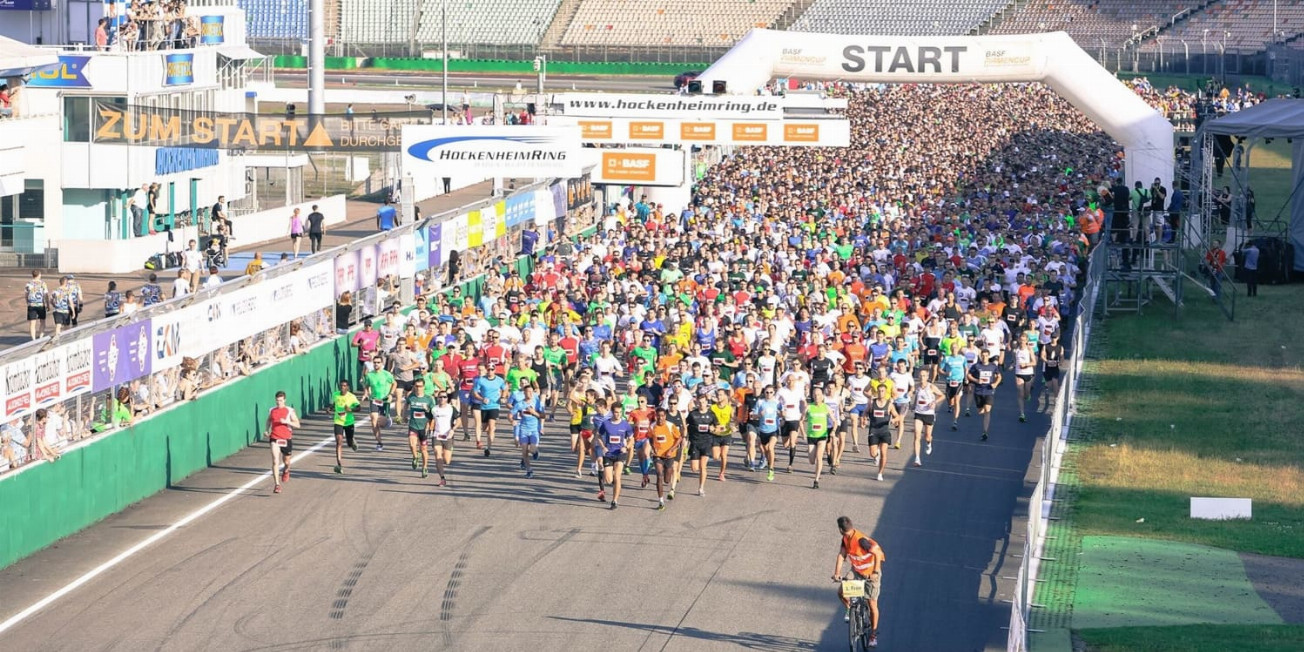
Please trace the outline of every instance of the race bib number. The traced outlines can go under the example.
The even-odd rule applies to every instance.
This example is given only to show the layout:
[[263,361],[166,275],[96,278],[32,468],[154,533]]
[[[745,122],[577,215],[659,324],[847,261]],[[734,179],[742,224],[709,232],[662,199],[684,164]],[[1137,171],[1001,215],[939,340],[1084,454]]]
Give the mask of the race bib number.
[[860,598],[865,596],[865,580],[845,580],[841,582],[843,597],[850,599],[853,598]]
[[280,439],[275,440],[275,445],[280,448],[286,448],[288,440]]
[[960,381],[952,380],[948,382],[948,386],[953,388],[961,386],[960,385]]
[[762,421],[765,426],[775,426],[777,422],[776,418],[771,417],[767,417]]
[[611,435],[607,438],[610,445],[616,446],[620,445],[623,441],[623,439],[617,435]]
[[385,402],[381,400],[372,399],[371,403],[372,403],[373,406],[378,407],[385,405]]
[[452,435],[452,431],[444,433],[436,433],[435,436],[436,440],[446,441],[450,439]]
[[989,384],[992,379],[992,372],[988,371],[981,371],[979,374],[979,379],[980,383],[985,384]]
[[427,415],[423,409],[414,409],[412,413],[412,419],[425,419]]
[[883,410],[875,409],[873,412],[873,418],[884,418],[887,413]]
[[664,435],[657,435],[655,438],[655,442],[659,444],[663,444],[667,441],[667,437]]
[[1047,360],[1046,362],[1046,366],[1051,368],[1058,367],[1059,365],[1059,361],[1057,360]]
[[934,349],[928,349],[927,351],[927,355],[931,356],[935,356],[938,354],[938,350]]

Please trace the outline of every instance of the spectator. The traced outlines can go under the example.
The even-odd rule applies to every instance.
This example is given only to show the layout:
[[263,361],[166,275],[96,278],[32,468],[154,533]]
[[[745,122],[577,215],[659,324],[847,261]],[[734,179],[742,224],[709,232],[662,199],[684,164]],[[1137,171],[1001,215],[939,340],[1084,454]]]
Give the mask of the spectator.
[[210,266],[208,275],[204,282],[204,289],[211,289],[220,285],[224,281],[220,275],[218,266]]
[[128,316],[136,313],[140,308],[139,298],[131,291],[126,291],[123,295],[122,314]]
[[227,227],[226,234],[234,241],[233,225],[228,218],[225,197],[220,195],[211,210],[211,219],[214,225],[223,224]]
[[397,214],[395,209],[387,199],[377,213],[377,228],[381,231],[389,231],[396,227],[396,218]]
[[201,281],[201,274],[204,262],[203,255],[197,248],[197,242],[192,239],[187,243],[187,248],[182,254],[182,267],[188,274],[190,282],[190,292],[197,290]]
[[13,117],[13,99],[8,84],[0,84],[0,118],[8,118]]
[[140,297],[141,307],[148,307],[163,302],[163,291],[161,287],[158,283],[157,273],[151,272],[148,278],[148,282],[140,289]]
[[314,254],[318,253],[321,249],[324,232],[324,216],[318,209],[318,205],[313,205],[312,210],[307,219],[307,232],[310,243],[310,251]]
[[340,295],[335,308],[335,323],[336,331],[341,334],[347,333],[352,323],[353,303],[352,292],[346,291]]
[[1247,297],[1257,297],[1258,279],[1258,274],[1260,255],[1260,251],[1253,240],[1249,240],[1242,249],[1242,253],[1243,257],[1242,266],[1246,288],[1246,293]]
[[1210,288],[1215,298],[1220,297],[1221,287],[1221,278],[1227,260],[1226,253],[1222,250],[1222,240],[1215,240],[1214,244],[1206,252],[1204,257],[1203,270],[1210,281]]
[[107,26],[108,22],[108,18],[100,18],[97,25],[94,36],[95,46],[98,51],[106,51],[108,48],[108,43],[109,39]]
[[52,292],[50,301],[54,315],[55,328],[54,337],[58,338],[64,328],[72,325],[72,305],[75,298],[69,286],[70,276],[63,276],[59,286]]
[[151,235],[157,233],[158,224],[157,223],[160,184],[156,182],[149,185],[147,195],[148,231]]
[[276,266],[281,266],[291,262],[291,260],[288,253],[281,253]]
[[140,188],[133,193],[128,202],[129,209],[132,217],[132,237],[144,236],[147,232],[145,226],[145,218],[148,205],[148,184],[143,184]]
[[109,281],[107,290],[103,296],[105,317],[108,318],[114,317],[120,314],[122,310],[123,296],[117,289],[117,285],[116,281]]
[[70,295],[71,319],[71,325],[75,327],[79,324],[79,318],[84,308],[84,294],[80,285],[73,274],[67,275],[68,281],[68,288]]
[[248,276],[254,276],[261,272],[265,266],[261,252],[255,252],[252,260],[247,265],[243,273]]
[[35,341],[39,337],[44,337],[45,322],[47,315],[47,308],[49,300],[49,289],[42,279],[41,270],[32,270],[32,280],[25,285],[24,296],[27,307],[27,317],[31,339]]
[[305,223],[300,213],[300,209],[295,207],[289,220],[289,237],[291,241],[294,260],[299,257],[303,237],[305,233]]
[[114,425],[120,427],[127,427],[132,425],[136,412],[133,397],[128,386],[119,386],[116,394],[116,398],[112,411]]
[[47,430],[49,423],[49,412],[43,408],[35,412],[33,428],[29,441],[28,458],[34,461],[42,460],[57,461],[61,456],[50,444],[47,440],[48,435]]
[[191,293],[192,283],[190,273],[184,268],[178,270],[176,279],[174,279],[172,289],[173,293],[172,298],[184,297]]

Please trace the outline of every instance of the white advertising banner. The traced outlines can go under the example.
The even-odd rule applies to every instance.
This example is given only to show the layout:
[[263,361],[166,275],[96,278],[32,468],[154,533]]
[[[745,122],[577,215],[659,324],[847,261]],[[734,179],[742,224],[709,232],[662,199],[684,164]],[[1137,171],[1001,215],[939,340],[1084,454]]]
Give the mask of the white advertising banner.
[[458,215],[452,222],[454,231],[454,236],[450,243],[446,238],[445,242],[449,242],[451,246],[451,251],[463,251],[469,247],[469,226],[470,216],[467,214]]
[[357,251],[349,251],[338,255],[334,260],[335,283],[335,293],[337,297],[345,292],[356,293],[359,288],[359,279],[360,275],[359,264],[359,255]]
[[[417,270],[417,248],[416,235],[413,233],[405,233],[399,237],[399,251],[398,276],[401,278],[411,278],[415,277]],[[423,235],[426,227],[421,227]]]
[[377,263],[377,278],[383,278],[389,276],[398,276],[401,256],[400,251],[401,247],[399,237],[392,237],[376,245],[378,254]]
[[377,246],[373,245],[367,245],[362,247],[358,250],[359,260],[359,289],[375,287],[378,276]]
[[783,115],[783,98],[729,95],[696,95],[579,93],[567,93],[552,96],[553,107],[566,116],[616,118],[659,118],[663,119],[694,118],[782,119]]
[[552,192],[547,188],[542,188],[534,191],[535,195],[534,202],[534,223],[539,226],[545,225],[555,219]]
[[5,385],[4,408],[4,416],[5,420],[23,416],[34,409],[34,358],[29,357],[14,361],[3,367],[3,380]]
[[500,218],[496,211],[498,204],[487,206],[480,211],[481,224],[481,245],[486,245],[495,240],[498,234],[498,221]]
[[847,147],[850,143],[850,123],[844,119],[794,120],[772,121],[737,120],[640,119],[622,118],[582,118],[558,116],[550,118],[552,124],[571,124],[579,126],[583,143],[634,144],[659,145],[671,144],[694,145],[759,145],[809,147]]
[[579,159],[580,141],[579,130],[573,126],[474,126],[408,125],[402,127],[401,148],[402,174],[420,178],[474,175],[486,178],[575,177],[582,175]]
[[271,279],[263,279],[239,290],[151,319],[151,326],[154,330],[152,370],[156,371],[177,366],[185,356],[197,357],[331,305],[335,301],[332,263],[319,264]]
[[61,401],[90,391],[92,387],[93,345],[91,338],[85,338],[35,355],[32,362],[32,409],[48,407]]

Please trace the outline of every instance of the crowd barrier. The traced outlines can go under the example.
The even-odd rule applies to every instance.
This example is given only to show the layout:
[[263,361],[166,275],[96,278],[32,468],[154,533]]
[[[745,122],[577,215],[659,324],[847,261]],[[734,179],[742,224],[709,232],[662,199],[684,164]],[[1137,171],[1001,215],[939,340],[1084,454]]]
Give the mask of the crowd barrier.
[[[534,256],[521,256],[521,234],[532,230],[540,236],[533,251],[541,251],[558,234],[575,234],[592,222],[592,208],[567,202],[567,181],[530,185],[506,197],[485,200],[179,299],[167,301],[131,316],[70,330],[56,342],[40,341],[4,354],[0,372],[6,380],[4,442],[13,453],[12,437],[41,438],[62,457],[57,461],[25,459],[13,470],[7,458],[0,468],[0,500],[6,507],[0,531],[0,568],[8,565],[256,442],[275,391],[286,390],[290,402],[306,414],[320,408],[340,379],[354,380],[356,352],[336,333],[396,302],[408,304],[415,292],[463,290],[463,295],[478,300],[484,270],[511,265],[525,276],[532,272]],[[336,300],[347,292],[361,299],[342,312]],[[460,252],[457,273],[448,274],[452,251]],[[43,429],[33,418],[39,409],[51,416]]]
[[1082,372],[1090,336],[1092,321],[1106,262],[1106,246],[1096,246],[1088,259],[1086,278],[1075,314],[1068,350],[1061,367],[1061,384],[1056,398],[1049,429],[1040,449],[1040,456],[1033,461],[1038,464],[1038,478],[1028,502],[1027,523],[1017,582],[1012,600],[1007,648],[1008,652],[1026,652],[1028,648],[1028,624],[1032,609],[1038,606],[1035,602],[1037,578],[1059,469],[1075,407],[1077,387]]

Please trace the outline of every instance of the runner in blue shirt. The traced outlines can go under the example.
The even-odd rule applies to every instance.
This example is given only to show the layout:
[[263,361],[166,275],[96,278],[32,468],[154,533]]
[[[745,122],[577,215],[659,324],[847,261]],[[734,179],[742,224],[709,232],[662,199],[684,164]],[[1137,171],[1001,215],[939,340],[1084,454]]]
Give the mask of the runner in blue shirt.
[[530,381],[526,380],[521,383],[520,395],[514,403],[512,414],[516,422],[516,440],[521,449],[522,457],[522,466],[525,470],[527,480],[534,476],[531,464],[531,460],[537,460],[541,425],[541,418],[544,413],[544,406],[533,385]]
[[625,420],[623,407],[618,401],[611,404],[611,417],[598,424],[594,439],[596,448],[601,452],[603,470],[599,477],[599,487],[598,500],[605,501],[605,483],[611,483],[613,491],[610,509],[615,509],[621,490],[621,478],[625,461],[625,448],[632,445],[634,431],[632,425]]
[[397,213],[395,209],[387,199],[377,213],[377,226],[380,231],[388,231],[393,229],[397,224]]
[[473,404],[477,405],[480,413],[481,424],[487,434],[487,440],[484,450],[484,457],[490,457],[503,393],[506,385],[505,379],[500,376],[496,375],[495,365],[489,364],[482,367],[483,373],[477,377],[472,386],[472,394]]
[[964,391],[964,379],[969,365],[964,355],[958,351],[954,351],[942,359],[940,367],[945,379],[946,397],[951,406],[953,414],[952,430],[958,430],[957,424],[960,413],[962,399]]
[[781,403],[775,398],[776,391],[773,386],[767,386],[763,391],[762,398],[757,401],[752,413],[757,422],[758,441],[765,458],[768,469],[767,480],[772,482],[774,478],[774,450],[781,422],[780,414],[781,410]]

